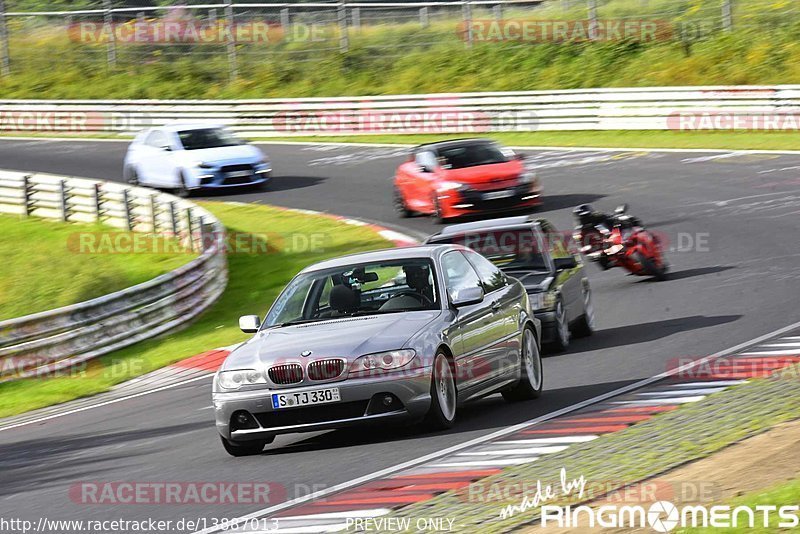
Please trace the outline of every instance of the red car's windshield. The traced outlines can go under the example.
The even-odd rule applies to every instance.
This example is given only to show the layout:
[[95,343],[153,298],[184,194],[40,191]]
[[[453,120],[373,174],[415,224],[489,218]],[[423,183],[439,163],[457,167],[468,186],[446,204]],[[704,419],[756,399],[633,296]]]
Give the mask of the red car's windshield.
[[442,167],[446,169],[456,169],[484,165],[502,163],[509,161],[507,155],[497,146],[490,144],[472,144],[455,147],[442,148],[438,151]]

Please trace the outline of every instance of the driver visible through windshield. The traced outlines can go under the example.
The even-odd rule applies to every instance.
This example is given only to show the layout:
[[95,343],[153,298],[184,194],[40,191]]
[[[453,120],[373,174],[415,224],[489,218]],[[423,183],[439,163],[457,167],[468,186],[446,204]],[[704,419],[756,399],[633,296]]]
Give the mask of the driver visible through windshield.
[[292,280],[275,302],[265,319],[264,327],[282,326],[335,318],[424,310],[439,310],[439,303],[434,266],[429,258],[395,260],[372,264],[359,264],[299,274]]

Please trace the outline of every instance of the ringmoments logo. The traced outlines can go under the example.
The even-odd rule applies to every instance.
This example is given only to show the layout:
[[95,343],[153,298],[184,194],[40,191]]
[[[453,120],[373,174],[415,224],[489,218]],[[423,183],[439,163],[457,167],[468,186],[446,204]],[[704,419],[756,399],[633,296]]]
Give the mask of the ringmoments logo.
[[586,505],[572,506],[542,505],[541,510],[541,528],[555,527],[562,528],[616,528],[639,529],[649,528],[660,533],[670,532],[679,527],[684,528],[708,527],[720,529],[733,528],[775,528],[784,529],[795,528],[800,524],[799,505],[778,506],[772,505],[741,506],[715,505],[688,505],[679,507],[669,501],[658,501],[648,505],[605,505],[594,508]]

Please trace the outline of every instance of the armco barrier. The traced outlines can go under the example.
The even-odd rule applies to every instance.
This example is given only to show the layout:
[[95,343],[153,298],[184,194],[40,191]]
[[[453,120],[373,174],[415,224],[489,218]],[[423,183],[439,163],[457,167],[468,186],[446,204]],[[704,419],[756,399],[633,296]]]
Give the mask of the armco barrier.
[[28,376],[47,375],[178,327],[191,320],[211,305],[221,294],[227,284],[227,263],[223,243],[224,228],[212,214],[191,202],[150,189],[87,179],[6,171],[0,171],[0,212],[60,219],[64,221],[99,222],[127,230],[167,234],[183,241],[183,245],[199,253],[198,257],[173,271],[127,289],[77,304],[0,322],[0,382]]
[[[0,132],[24,134],[28,132],[112,132],[130,135],[144,128],[173,121],[226,124],[242,135],[256,137],[307,135],[419,133],[473,134],[487,132],[553,130],[663,130],[688,128],[697,129],[782,129],[783,123],[770,123],[765,117],[788,117],[794,121],[800,111],[800,85],[778,86],[726,86],[589,89],[551,91],[500,92],[254,100],[160,100],[100,101],[0,100]],[[681,114],[710,119],[681,122]],[[743,119],[741,124],[734,123],[731,116]]]

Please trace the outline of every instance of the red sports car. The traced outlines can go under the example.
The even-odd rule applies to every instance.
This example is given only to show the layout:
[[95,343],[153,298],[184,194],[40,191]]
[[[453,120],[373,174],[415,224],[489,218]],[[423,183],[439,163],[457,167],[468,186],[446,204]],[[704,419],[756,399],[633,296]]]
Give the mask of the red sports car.
[[398,166],[394,180],[394,202],[398,213],[405,217],[415,213],[429,214],[441,221],[464,215],[515,210],[533,207],[541,204],[541,185],[535,174],[526,167],[521,156],[489,139],[461,139],[421,145],[413,149],[407,161]]

